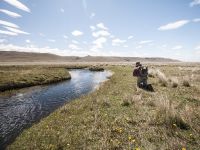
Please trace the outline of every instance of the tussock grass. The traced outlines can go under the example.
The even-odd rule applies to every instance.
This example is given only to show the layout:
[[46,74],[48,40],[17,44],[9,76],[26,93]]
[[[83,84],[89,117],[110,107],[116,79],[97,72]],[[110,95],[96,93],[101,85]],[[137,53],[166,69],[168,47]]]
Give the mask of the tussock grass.
[[178,84],[178,79],[176,78],[170,78],[169,81],[171,85],[172,88],[174,88],[178,87],[179,83]]
[[161,83],[161,85],[167,87],[168,83],[167,80],[168,82],[168,80],[165,74],[159,70],[158,71],[157,69],[156,74],[159,80],[159,83]]
[[175,110],[174,105],[173,105],[171,100],[169,100],[167,96],[161,96],[161,95],[157,97],[159,99],[156,101],[156,105],[158,109],[158,110],[156,118],[156,121],[167,126],[167,127],[174,128],[172,127],[177,127],[184,130],[188,130],[190,128],[189,124],[186,123],[186,121],[184,121],[180,113]]
[[182,85],[186,87],[190,87],[190,83],[188,78],[184,78],[182,84]]

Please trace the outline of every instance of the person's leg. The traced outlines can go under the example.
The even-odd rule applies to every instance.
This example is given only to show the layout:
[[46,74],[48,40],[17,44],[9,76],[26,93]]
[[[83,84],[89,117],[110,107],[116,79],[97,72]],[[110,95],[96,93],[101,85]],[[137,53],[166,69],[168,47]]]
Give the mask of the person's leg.
[[139,77],[137,79],[137,86],[140,88],[142,88],[142,79],[143,78]]

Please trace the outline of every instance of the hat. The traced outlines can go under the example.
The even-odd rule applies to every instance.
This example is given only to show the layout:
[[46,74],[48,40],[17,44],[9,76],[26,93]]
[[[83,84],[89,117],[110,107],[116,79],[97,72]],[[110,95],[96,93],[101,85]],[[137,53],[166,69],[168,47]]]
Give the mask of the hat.
[[141,66],[143,66],[139,63],[141,62],[136,62],[136,67]]

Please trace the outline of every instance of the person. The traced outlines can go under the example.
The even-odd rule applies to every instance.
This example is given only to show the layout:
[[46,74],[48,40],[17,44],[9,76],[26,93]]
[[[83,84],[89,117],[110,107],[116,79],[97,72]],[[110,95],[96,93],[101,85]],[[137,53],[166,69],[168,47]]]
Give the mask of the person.
[[140,62],[136,62],[135,68],[133,72],[133,76],[137,77],[137,86],[140,88],[146,88],[148,84],[147,85],[148,73],[148,67],[143,67],[141,63]]

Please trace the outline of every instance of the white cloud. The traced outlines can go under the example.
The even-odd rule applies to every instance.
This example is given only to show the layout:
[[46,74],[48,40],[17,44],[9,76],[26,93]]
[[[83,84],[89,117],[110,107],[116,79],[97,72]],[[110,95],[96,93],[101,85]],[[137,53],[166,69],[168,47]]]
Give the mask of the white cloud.
[[50,39],[46,40],[53,43],[57,41],[53,39]]
[[83,51],[77,50],[65,49],[51,48],[47,46],[45,47],[38,47],[35,45],[30,45],[24,46],[24,47],[11,44],[0,44],[0,51],[13,51],[24,52],[28,52],[45,53],[49,53],[58,55],[63,56],[85,56],[89,54],[89,51]]
[[97,23],[97,27],[104,30],[108,30],[107,26],[106,28],[105,25],[103,23],[99,23],[98,25]]
[[72,43],[77,44],[79,44],[79,42],[75,40],[72,40]]
[[1,20],[0,19],[0,24],[6,26],[15,28],[19,28],[20,27],[15,24],[10,22],[9,22]]
[[200,51],[196,51],[196,54],[200,55]]
[[91,13],[90,18],[91,19],[92,19],[97,15],[94,13],[95,12]]
[[115,38],[115,36],[113,35],[111,35],[110,38]]
[[103,44],[107,42],[107,39],[105,37],[101,37],[99,38],[94,41],[93,40],[93,44],[94,44],[90,50],[91,51],[96,52],[99,50],[97,49],[103,48]]
[[135,47],[137,48],[135,49],[139,49],[143,47],[140,45]]
[[124,43],[126,42],[126,40],[122,40],[117,38],[118,39],[113,39],[112,41],[112,45],[115,46],[119,46]]
[[73,44],[69,44],[69,46],[68,47],[73,50],[79,50],[80,49],[77,45]]
[[83,35],[83,32],[79,31],[80,30],[76,30],[72,32],[72,35],[75,36],[79,36]]
[[161,45],[161,48],[166,48],[167,46],[168,45],[165,44]]
[[134,37],[132,35],[128,37],[128,39],[132,39]]
[[68,36],[64,35],[63,36],[64,39],[68,39]]
[[31,43],[32,42],[28,39],[24,41],[27,43]]
[[200,18],[196,18],[192,20],[194,21],[192,22],[200,22]]
[[128,48],[128,45],[125,45],[122,47],[127,48]]
[[92,26],[90,26],[90,29],[93,31],[97,30],[96,29],[96,27]]
[[43,37],[47,36],[43,33],[40,33],[38,34],[42,37]]
[[183,48],[183,46],[181,45],[177,45],[172,48],[174,50],[178,50]]
[[27,12],[30,12],[30,9],[26,6],[17,0],[4,0],[4,1],[17,8]]
[[190,7],[192,7],[196,5],[200,5],[200,0],[194,0],[190,3]]
[[154,42],[151,40],[143,40],[145,41],[140,41],[139,44],[146,44]]
[[63,14],[65,11],[62,7],[60,10]]
[[50,53],[60,55],[66,55],[71,53],[71,51],[67,50],[61,50],[56,48],[42,47],[42,48],[34,46],[35,45],[29,45],[25,47],[15,45],[11,44],[0,44],[0,50],[7,51],[11,51],[26,52],[30,52],[45,53]]
[[195,48],[196,50],[200,50],[200,45]]
[[94,32],[93,31],[92,36],[98,38],[96,37],[105,36],[110,36],[110,33],[108,31],[104,30],[99,30],[101,31]]
[[8,35],[13,36],[17,36],[19,34],[12,32],[8,31],[0,30],[0,34]]
[[4,39],[0,39],[0,44],[3,43],[4,43],[8,40]]
[[10,31],[18,34],[24,34],[29,35],[29,33],[25,32],[15,28],[9,27],[3,27]]
[[180,20],[175,22],[169,23],[158,28],[158,30],[162,31],[167,30],[172,30],[177,29],[189,23],[191,21],[187,20]]
[[21,17],[21,15],[17,14],[17,13],[9,11],[4,9],[0,9],[0,13],[1,12],[11,17],[16,18]]

